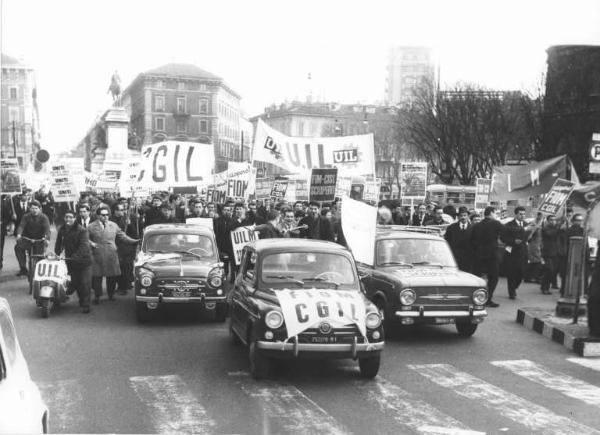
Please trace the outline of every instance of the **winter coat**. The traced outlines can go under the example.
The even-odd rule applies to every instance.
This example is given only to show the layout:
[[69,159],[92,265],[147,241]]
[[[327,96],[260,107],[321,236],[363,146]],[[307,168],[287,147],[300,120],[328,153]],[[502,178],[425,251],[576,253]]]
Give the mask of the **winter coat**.
[[116,241],[134,244],[138,241],[129,237],[113,222],[107,220],[105,229],[99,219],[88,225],[89,238],[91,242],[94,242],[98,245],[92,249],[93,261],[93,276],[117,276],[121,274],[117,252]]
[[89,242],[89,238],[88,231],[80,226],[77,222],[69,228],[64,225],[59,228],[55,243],[54,252],[59,256],[64,248],[67,265],[70,271],[75,267],[83,267],[92,265],[92,257],[91,248]]

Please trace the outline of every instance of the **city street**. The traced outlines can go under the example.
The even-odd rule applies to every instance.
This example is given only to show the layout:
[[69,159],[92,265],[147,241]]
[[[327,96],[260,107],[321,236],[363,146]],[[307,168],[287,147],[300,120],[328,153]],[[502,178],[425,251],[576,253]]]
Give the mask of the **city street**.
[[354,362],[290,362],[278,365],[272,381],[254,381],[248,374],[247,350],[230,343],[226,325],[198,320],[194,313],[174,314],[153,323],[141,325],[136,323],[132,295],[122,296],[112,303],[103,298],[90,315],[82,315],[74,299],[47,319],[40,319],[24,280],[1,283],[1,293],[11,304],[20,341],[34,380],[38,383],[51,412],[51,432],[64,433],[231,433],[258,434],[291,433],[515,433],[574,434],[599,433],[600,421],[597,410],[600,403],[599,360],[586,358],[587,367],[569,350],[514,322],[518,306],[553,307],[556,296],[542,296],[535,284],[523,284],[516,302],[507,299],[505,280],[501,281],[498,292],[499,309],[490,309],[490,316],[471,339],[460,339],[453,326],[408,330],[388,337],[381,371],[374,381],[361,380]]

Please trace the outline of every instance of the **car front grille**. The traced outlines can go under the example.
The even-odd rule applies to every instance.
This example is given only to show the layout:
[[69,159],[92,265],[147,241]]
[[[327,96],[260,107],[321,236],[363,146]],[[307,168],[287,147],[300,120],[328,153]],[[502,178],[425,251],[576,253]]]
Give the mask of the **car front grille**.
[[159,280],[156,287],[157,291],[161,292],[166,296],[175,295],[183,293],[188,293],[191,295],[195,295],[204,290],[206,286],[204,280],[178,279],[163,279]]
[[450,287],[426,287],[424,288],[416,288],[414,289],[417,295],[415,305],[421,304],[422,305],[435,305],[442,304],[445,306],[452,304],[472,304],[472,295],[473,289]]
[[299,343],[309,343],[321,342],[340,343],[352,343],[356,335],[358,343],[364,343],[364,338],[361,334],[356,325],[352,325],[350,326],[338,327],[334,328],[327,334],[321,332],[318,327],[316,328],[309,328],[298,335]]

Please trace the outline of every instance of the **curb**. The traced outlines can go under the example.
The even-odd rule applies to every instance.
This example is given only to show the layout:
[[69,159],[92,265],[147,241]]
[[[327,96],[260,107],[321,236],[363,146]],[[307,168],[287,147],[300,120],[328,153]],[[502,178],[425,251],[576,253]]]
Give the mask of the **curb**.
[[3,275],[1,276],[0,277],[0,284],[8,282],[17,281],[24,279],[24,278],[19,276],[13,275]]
[[583,357],[596,357],[600,356],[600,337],[591,337],[589,334],[586,320],[584,325],[580,324],[577,325],[556,323],[551,321],[553,317],[554,313],[550,311],[543,311],[537,308],[525,308],[523,309],[518,309],[517,314],[516,322],[522,325],[526,328],[534,331],[556,342],[573,351],[577,354]]

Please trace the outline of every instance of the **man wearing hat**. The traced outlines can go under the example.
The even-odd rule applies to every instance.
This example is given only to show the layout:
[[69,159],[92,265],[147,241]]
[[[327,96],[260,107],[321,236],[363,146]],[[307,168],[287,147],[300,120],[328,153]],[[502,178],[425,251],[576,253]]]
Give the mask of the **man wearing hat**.
[[[26,259],[27,251],[33,246],[32,254],[36,255],[43,254],[45,249],[50,239],[50,225],[48,217],[42,213],[41,204],[36,199],[29,204],[29,212],[24,214],[19,225],[15,231],[16,239],[15,249],[15,254],[19,264],[19,271],[16,276],[27,276]],[[23,237],[30,239],[44,239],[44,242],[33,243]]]

